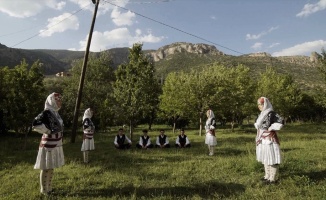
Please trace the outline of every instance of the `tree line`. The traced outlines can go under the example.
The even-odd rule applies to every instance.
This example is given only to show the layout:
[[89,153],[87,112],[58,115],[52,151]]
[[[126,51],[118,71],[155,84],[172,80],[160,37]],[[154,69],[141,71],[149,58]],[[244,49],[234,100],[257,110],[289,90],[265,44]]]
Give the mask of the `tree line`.
[[[237,125],[242,125],[258,115],[256,101],[261,95],[269,98],[273,105],[274,109],[284,117],[287,123],[295,121],[324,121],[326,117],[325,88],[318,88],[314,94],[309,94],[301,90],[289,74],[279,74],[272,68],[267,68],[265,72],[253,78],[252,73],[248,67],[241,65],[234,67],[228,67],[215,63],[200,69],[193,69],[187,72],[181,71],[169,73],[163,81],[156,75],[154,63],[151,58],[144,54],[142,50],[142,44],[134,44],[130,51],[127,62],[120,65],[114,70],[110,55],[103,53],[89,57],[80,109],[80,123],[84,110],[91,106],[94,110],[94,121],[98,129],[104,130],[108,127],[115,126],[129,125],[131,134],[133,128],[140,124],[148,124],[150,130],[153,124],[170,123],[175,130],[179,122],[183,122],[183,126],[188,125],[199,128],[199,135],[202,131],[202,124],[206,118],[205,111],[209,108],[213,110],[217,121],[222,125],[230,124],[232,129]],[[1,123],[18,133],[27,133],[30,129],[31,123],[35,116],[43,110],[46,97],[53,92],[60,92],[63,96],[63,104],[60,113],[65,122],[65,127],[69,129],[72,124],[75,104],[82,65],[82,60],[77,60],[72,63],[71,77],[47,78],[43,75],[42,67],[38,61],[30,66],[24,61],[13,69],[6,67],[0,67],[0,105]],[[320,64],[320,75],[324,76],[326,82],[326,71],[325,50],[319,58]]]

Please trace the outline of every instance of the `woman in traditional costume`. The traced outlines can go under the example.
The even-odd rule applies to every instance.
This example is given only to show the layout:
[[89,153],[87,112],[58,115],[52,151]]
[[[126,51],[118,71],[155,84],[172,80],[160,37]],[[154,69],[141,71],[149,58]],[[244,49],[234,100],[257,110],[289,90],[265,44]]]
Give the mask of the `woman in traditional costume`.
[[212,110],[210,109],[206,111],[207,118],[205,126],[206,133],[205,140],[205,144],[207,144],[209,151],[209,156],[213,156],[214,155],[215,147],[217,144],[217,142],[215,134],[215,128],[216,124],[215,120],[215,116]]
[[83,157],[84,163],[88,163],[89,161],[89,151],[93,150],[95,149],[94,140],[93,135],[94,137],[95,126],[91,120],[91,119],[93,115],[93,110],[90,108],[89,108],[85,110],[83,118],[83,123],[82,121],[83,127],[83,141],[82,145],[81,150],[83,153]]
[[58,168],[64,165],[64,155],[62,146],[63,128],[63,121],[59,115],[58,111],[61,107],[62,102],[62,98],[61,94],[57,93],[51,93],[47,98],[45,102],[45,107],[43,111],[34,119],[33,124],[33,130],[42,134],[42,136],[34,169],[40,169],[40,192],[43,194],[47,194],[52,192],[52,180],[53,176],[54,168]]
[[280,130],[283,126],[283,118],[273,110],[273,108],[269,100],[265,97],[260,97],[257,102],[258,103],[258,107],[261,112],[256,121],[254,125],[257,130],[256,141],[256,155],[257,161],[262,163],[264,166],[265,174],[262,180],[266,183],[271,184],[275,184],[278,171],[278,167],[281,162],[281,156],[279,139],[278,139],[276,131]]

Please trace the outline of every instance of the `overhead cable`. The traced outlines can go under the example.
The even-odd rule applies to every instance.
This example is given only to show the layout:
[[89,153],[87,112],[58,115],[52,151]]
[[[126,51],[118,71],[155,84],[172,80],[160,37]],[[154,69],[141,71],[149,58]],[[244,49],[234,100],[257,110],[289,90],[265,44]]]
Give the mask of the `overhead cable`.
[[240,52],[227,47],[216,43],[199,36],[193,34],[180,29],[167,24],[154,19],[141,14],[129,9],[115,4],[107,0],[104,0],[104,2],[105,2],[112,5],[127,11],[129,11],[136,14],[137,15],[142,17],[160,24],[165,26],[183,33],[199,39],[215,45],[221,47],[225,49],[227,49],[236,53],[243,55],[243,54],[245,54]]

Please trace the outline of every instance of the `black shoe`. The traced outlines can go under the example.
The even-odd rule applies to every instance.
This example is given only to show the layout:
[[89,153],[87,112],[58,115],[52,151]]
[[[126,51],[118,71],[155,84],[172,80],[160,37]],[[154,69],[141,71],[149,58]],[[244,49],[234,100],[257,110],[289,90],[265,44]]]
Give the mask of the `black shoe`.
[[274,181],[266,180],[265,184],[268,185],[273,185],[277,184],[277,181]]
[[271,185],[273,185],[277,184],[277,181],[269,181],[270,186]]
[[261,178],[262,183],[263,182],[267,182],[268,180],[269,179]]

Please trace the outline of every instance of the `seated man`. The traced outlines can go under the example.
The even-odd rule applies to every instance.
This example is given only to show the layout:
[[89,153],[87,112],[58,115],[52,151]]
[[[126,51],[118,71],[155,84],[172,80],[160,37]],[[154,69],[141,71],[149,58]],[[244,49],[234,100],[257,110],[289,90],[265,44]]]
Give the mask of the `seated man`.
[[[130,139],[125,135],[123,130],[124,129],[120,128],[118,134],[119,135],[116,135],[114,142],[116,148],[119,149],[128,149],[130,148],[132,143]],[[127,141],[126,145],[125,142],[125,141]]]
[[187,148],[191,146],[189,139],[187,137],[184,132],[184,131],[183,127],[180,131],[180,135],[177,137],[175,146],[179,148]]
[[148,132],[145,128],[142,132],[144,133],[142,134],[144,135],[140,136],[139,143],[136,144],[136,147],[140,149],[146,149],[151,148],[153,147],[153,143],[152,145],[151,142],[149,135],[148,137]]
[[165,135],[165,131],[162,129],[160,130],[160,134],[161,135],[157,136],[156,143],[156,147],[165,148],[170,148],[169,139],[168,141],[168,137],[169,136]]

